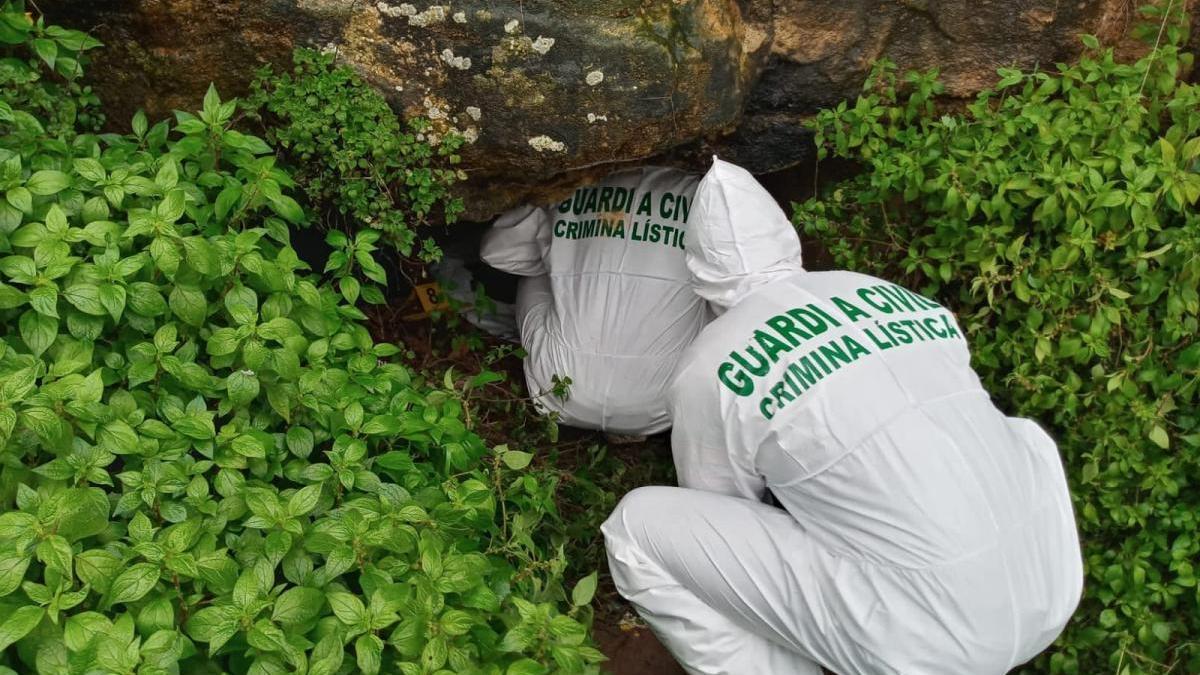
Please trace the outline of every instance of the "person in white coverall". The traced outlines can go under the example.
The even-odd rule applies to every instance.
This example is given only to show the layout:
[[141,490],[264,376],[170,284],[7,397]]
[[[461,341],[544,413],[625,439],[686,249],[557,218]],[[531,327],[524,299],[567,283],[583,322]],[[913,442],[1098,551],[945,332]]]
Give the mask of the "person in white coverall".
[[[551,207],[523,207],[502,215],[484,237],[480,257],[494,268],[526,277],[518,285],[516,317],[522,345],[528,355],[523,364],[529,391],[541,406],[557,413],[563,424],[620,434],[645,435],[668,429],[667,391],[678,357],[709,319],[706,303],[691,290],[684,249],[698,176],[669,168],[649,167],[616,173],[597,185],[579,188],[571,198]],[[551,394],[554,375],[570,377],[569,397],[565,401]]]
[[[603,527],[614,582],[689,673],[743,675],[819,674],[823,666],[841,675],[862,673],[980,675],[1004,673],[1052,644],[1081,597],[1082,561],[1068,491],[1054,441],[1032,421],[1007,417],[995,407],[972,369],[965,339],[952,314],[931,300],[877,278],[850,272],[804,272],[797,235],[771,197],[745,171],[717,159],[697,192],[686,256],[697,292],[722,312],[682,356],[671,391],[674,420],[672,443],[680,487],[644,487],[627,494]],[[762,503],[768,491],[783,508]]]

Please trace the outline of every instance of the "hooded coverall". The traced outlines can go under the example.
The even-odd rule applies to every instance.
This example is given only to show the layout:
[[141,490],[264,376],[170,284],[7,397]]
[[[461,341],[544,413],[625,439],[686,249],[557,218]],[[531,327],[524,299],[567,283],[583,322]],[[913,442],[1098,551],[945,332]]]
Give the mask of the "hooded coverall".
[[[723,311],[682,356],[671,392],[674,421],[672,444],[680,487],[644,487],[627,494],[603,527],[613,580],[689,673],[748,675],[814,674],[823,666],[841,675],[867,673],[997,675],[1032,658],[1054,641],[1077,606],[1082,584],[1081,554],[1063,470],[1054,441],[1031,421],[1006,417],[996,409],[971,368],[967,344],[952,314],[928,299],[876,278],[849,272],[804,272],[796,233],[771,197],[745,171],[717,159],[697,191],[687,255],[697,292]],[[762,503],[768,490],[783,508]]]
[[[526,277],[519,282],[515,316],[526,354],[524,366],[528,389],[542,407],[557,413],[564,424],[622,434],[652,434],[670,427],[666,395],[678,357],[709,319],[706,303],[691,290],[684,252],[692,201],[699,176],[668,168],[649,167],[616,173],[599,184],[578,189],[571,198],[549,208],[523,207],[502,215],[482,240],[481,259],[497,269]],[[569,396],[565,401],[551,394],[554,375],[571,377]]]

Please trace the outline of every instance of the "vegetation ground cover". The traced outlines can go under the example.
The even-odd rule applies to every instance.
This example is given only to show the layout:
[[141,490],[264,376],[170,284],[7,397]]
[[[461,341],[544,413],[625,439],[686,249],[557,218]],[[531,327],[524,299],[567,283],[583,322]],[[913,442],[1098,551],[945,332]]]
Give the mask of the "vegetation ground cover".
[[820,113],[814,125],[820,152],[861,163],[862,174],[795,208],[795,220],[805,232],[826,242],[838,267],[868,271],[935,295],[955,311],[970,337],[975,367],[1005,410],[1039,420],[1053,431],[1065,461],[1084,547],[1086,574],[1084,599],[1067,632],[1029,671],[1060,673],[1135,673],[1200,672],[1200,600],[1196,579],[1200,449],[1200,343],[1196,343],[1200,296],[1200,88],[1182,78],[1193,69],[1193,55],[1185,52],[1189,22],[1180,2],[1144,8],[1149,53],[1134,64],[1120,63],[1092,37],[1084,36],[1085,53],[1077,63],[1029,73],[1001,68],[999,83],[960,112],[944,113],[934,104],[941,89],[936,72],[898,75],[890,64],[879,64],[857,100]]
[[[593,572],[604,568],[599,526],[625,490],[673,481],[664,442],[617,453],[590,434],[564,432],[532,411],[514,348],[489,340],[450,314],[406,324],[393,276],[416,259],[438,256],[424,226],[454,219],[457,144],[452,132],[429,142],[429,120],[401,120],[353,72],[314,52],[299,52],[292,72],[261,72],[252,98],[239,104],[210,91],[198,111],[166,120],[109,121],[81,78],[95,41],[3,2],[0,16],[0,672],[507,673],[596,672],[600,659],[588,626],[630,619],[627,609]],[[1148,8],[1149,55],[1124,65],[1089,37],[1083,59],[1050,72],[1002,70],[1000,82],[961,112],[939,109],[937,73],[899,75],[881,63],[858,101],[823,112],[814,124],[821,153],[855,161],[864,171],[794,210],[801,233],[825,246],[838,266],[872,272],[938,296],[970,331],[978,370],[1006,410],[1042,420],[1061,441],[1084,539],[1088,579],[1084,603],[1065,635],[1029,672],[1200,673],[1195,477],[1200,459],[1200,348],[1194,340],[1200,308],[1200,92],[1179,78],[1193,66],[1181,8]],[[304,227],[320,230],[332,249],[317,273],[292,244]]]

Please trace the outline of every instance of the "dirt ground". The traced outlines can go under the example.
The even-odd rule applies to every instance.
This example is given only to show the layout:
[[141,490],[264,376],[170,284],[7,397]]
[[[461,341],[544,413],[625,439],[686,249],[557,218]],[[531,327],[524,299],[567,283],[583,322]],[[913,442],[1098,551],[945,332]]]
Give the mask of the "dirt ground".
[[603,667],[606,671],[615,675],[684,675],[684,671],[661,644],[650,630],[644,627],[627,630],[611,625],[595,625],[594,635],[599,647],[610,659]]

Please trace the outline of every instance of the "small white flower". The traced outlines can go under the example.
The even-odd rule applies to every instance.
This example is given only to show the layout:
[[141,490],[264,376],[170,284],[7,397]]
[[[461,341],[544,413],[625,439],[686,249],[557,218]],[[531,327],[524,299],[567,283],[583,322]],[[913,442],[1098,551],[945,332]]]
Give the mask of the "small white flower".
[[599,70],[593,70],[586,75],[585,82],[590,86],[595,86],[601,83],[604,79],[604,73]]
[[540,36],[532,43],[531,47],[534,51],[540,54],[546,54],[555,43],[555,39]]
[[467,18],[465,12],[460,11],[454,14],[452,18],[454,22],[459,24],[463,24],[467,23]]
[[519,22],[515,19],[513,19],[506,23],[504,27],[505,32],[509,34],[515,33],[519,26]]

